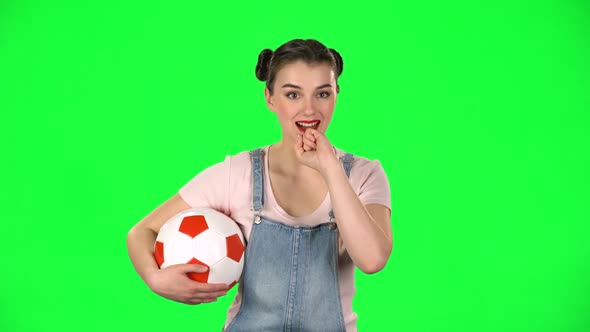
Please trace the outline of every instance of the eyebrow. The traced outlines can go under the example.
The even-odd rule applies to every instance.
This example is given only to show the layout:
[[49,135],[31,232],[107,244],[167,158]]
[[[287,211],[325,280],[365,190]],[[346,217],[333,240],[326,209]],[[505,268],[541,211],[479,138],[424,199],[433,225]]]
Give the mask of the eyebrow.
[[[287,83],[282,86],[282,88],[289,88],[302,89],[301,87],[293,84]],[[316,90],[328,87],[332,87],[331,84],[324,84],[322,85],[317,87]]]

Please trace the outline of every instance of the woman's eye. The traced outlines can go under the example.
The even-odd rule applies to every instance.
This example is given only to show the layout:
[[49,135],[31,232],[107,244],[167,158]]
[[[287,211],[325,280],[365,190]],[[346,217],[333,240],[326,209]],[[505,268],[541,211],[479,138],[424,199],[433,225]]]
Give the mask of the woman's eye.
[[323,91],[325,92],[320,92],[320,94],[319,94],[321,98],[326,98],[330,96],[330,94],[331,93],[327,92]]
[[295,99],[297,97],[297,93],[293,92],[290,92],[289,94],[288,92],[286,96],[290,99]]

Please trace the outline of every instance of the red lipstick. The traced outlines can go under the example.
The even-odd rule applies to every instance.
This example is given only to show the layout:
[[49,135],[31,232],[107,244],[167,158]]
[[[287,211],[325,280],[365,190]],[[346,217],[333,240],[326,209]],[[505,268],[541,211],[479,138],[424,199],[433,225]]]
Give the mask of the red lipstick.
[[[299,131],[303,133],[308,129],[316,129],[318,128],[321,121],[319,120],[299,120],[301,121],[296,121],[296,125]],[[307,124],[316,123],[318,123],[314,126],[302,126],[297,123]]]

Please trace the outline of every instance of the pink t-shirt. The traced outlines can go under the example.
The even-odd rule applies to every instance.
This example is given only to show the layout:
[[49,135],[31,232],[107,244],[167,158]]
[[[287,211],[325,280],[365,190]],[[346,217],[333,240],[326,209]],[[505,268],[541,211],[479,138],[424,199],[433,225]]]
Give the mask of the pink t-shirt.
[[[224,161],[211,166],[197,175],[179,190],[179,194],[187,204],[193,207],[210,207],[225,214],[238,223],[247,242],[252,228],[254,216],[252,209],[252,201],[251,158],[248,150],[233,156],[226,156]],[[349,182],[363,204],[381,204],[391,209],[389,181],[379,161],[355,156],[350,173]],[[286,213],[276,201],[271,188],[268,169],[268,152],[269,146],[264,146],[264,206],[261,213],[265,217],[291,225],[315,226],[322,223],[329,222],[329,213],[331,206],[330,196],[328,193],[321,205],[311,215],[300,217],[293,217]],[[354,265],[346,250],[341,239],[339,239],[339,278],[342,309],[347,332],[356,331],[357,314],[352,311],[352,299],[355,292],[354,279]],[[230,322],[237,313],[241,303],[241,285],[239,285],[237,295],[229,309],[226,325]],[[346,153],[336,148],[337,158],[342,157]]]

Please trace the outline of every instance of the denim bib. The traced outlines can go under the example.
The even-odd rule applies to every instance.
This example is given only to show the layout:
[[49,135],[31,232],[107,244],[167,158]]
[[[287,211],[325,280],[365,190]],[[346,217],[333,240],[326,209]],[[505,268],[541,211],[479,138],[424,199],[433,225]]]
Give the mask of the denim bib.
[[[340,295],[338,271],[338,236],[333,209],[329,213],[329,221],[313,227],[301,226],[291,226],[267,218],[260,214],[264,200],[263,149],[257,149],[250,152],[252,163],[254,223],[246,249],[245,264],[242,276],[242,298],[239,311],[226,328],[226,332],[247,331],[315,331],[328,332],[345,331]],[[350,154],[346,154],[341,160],[348,178],[354,157]]]

